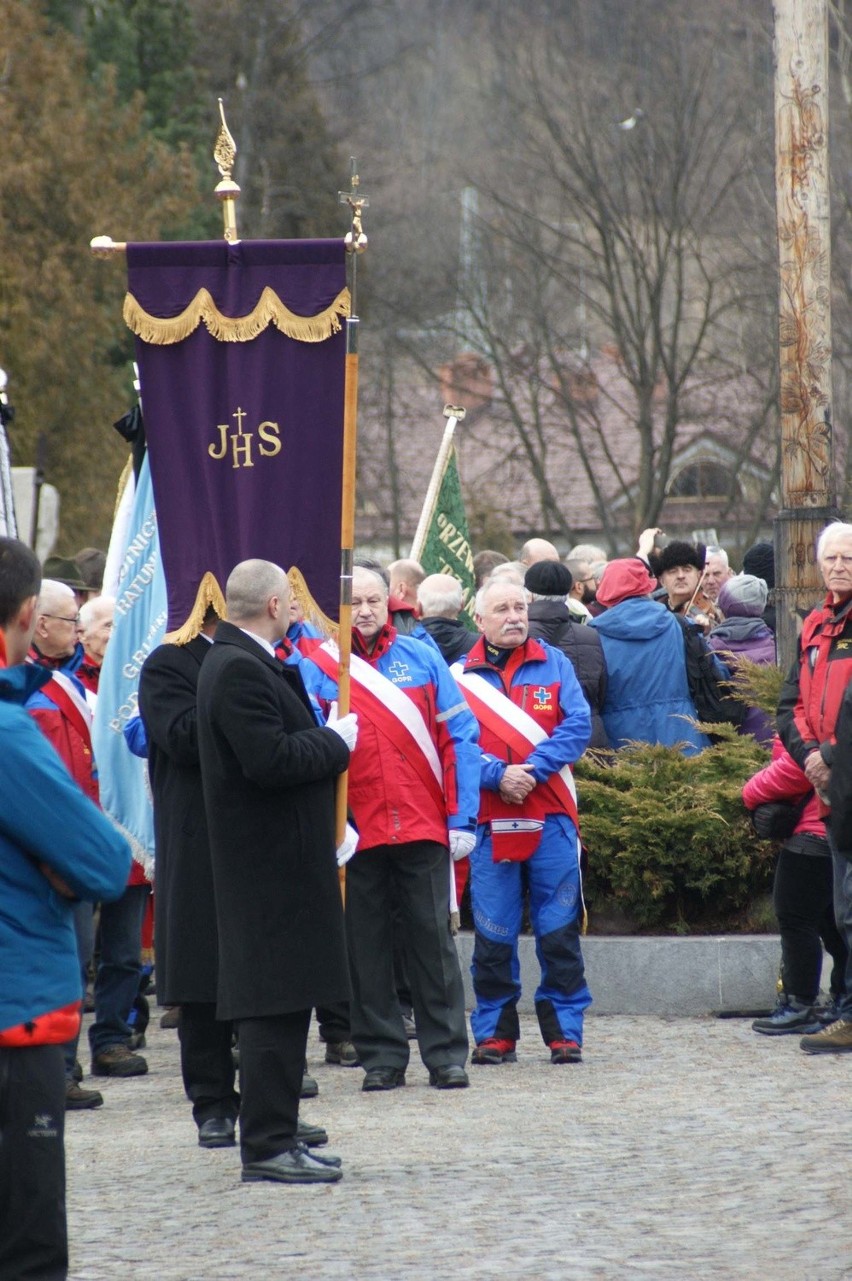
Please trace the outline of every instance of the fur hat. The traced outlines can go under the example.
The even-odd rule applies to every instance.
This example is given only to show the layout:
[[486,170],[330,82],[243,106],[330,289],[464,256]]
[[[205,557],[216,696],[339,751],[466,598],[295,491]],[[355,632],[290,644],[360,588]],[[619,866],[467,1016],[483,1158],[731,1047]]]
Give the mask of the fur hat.
[[597,590],[597,600],[600,605],[609,608],[628,598],[646,596],[652,593],[656,584],[645,563],[640,557],[611,560],[607,564]]
[[573,586],[573,577],[569,569],[559,561],[544,560],[535,563],[526,570],[524,581],[525,588],[533,594],[541,596],[566,596]]
[[763,579],[750,574],[743,573],[727,580],[723,583],[718,595],[717,604],[725,618],[733,616],[760,617],[766,607],[768,596],[767,584]]
[[674,540],[670,542],[659,551],[654,553],[651,558],[651,566],[654,573],[659,577],[667,571],[678,566],[687,565],[693,566],[701,572],[705,569],[706,549],[705,544]]

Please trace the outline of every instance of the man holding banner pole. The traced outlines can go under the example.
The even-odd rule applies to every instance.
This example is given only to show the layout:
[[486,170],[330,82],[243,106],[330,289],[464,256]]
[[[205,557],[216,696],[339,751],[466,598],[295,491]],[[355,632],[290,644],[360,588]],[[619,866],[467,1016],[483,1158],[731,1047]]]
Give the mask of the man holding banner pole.
[[576,796],[570,768],[588,746],[591,729],[590,711],[570,663],[561,652],[528,636],[527,601],[521,586],[504,579],[487,582],[477,594],[475,618],[482,636],[464,660],[451,669],[480,725],[481,799],[476,845],[470,857],[475,941],[472,971],[476,1005],[470,1020],[476,1043],[471,1062],[485,1066],[515,1060],[519,1029],[517,1004],[521,991],[517,947],[525,890],[529,893],[530,915],[542,977],[534,1000],[541,1032],[554,1064],[575,1063],[581,1060],[583,1013],[592,1000],[585,979],[579,936],[582,912]]

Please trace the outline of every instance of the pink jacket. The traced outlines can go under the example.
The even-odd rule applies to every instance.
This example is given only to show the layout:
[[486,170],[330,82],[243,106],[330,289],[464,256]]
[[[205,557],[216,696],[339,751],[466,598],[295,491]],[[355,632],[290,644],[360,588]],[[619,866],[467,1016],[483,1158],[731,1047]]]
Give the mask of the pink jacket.
[[809,797],[795,830],[797,834],[810,834],[825,838],[825,822],[820,816],[820,803],[804,773],[776,736],[772,743],[772,761],[747,781],[741,792],[746,809],[751,810],[764,803],[774,801],[788,801],[795,802]]

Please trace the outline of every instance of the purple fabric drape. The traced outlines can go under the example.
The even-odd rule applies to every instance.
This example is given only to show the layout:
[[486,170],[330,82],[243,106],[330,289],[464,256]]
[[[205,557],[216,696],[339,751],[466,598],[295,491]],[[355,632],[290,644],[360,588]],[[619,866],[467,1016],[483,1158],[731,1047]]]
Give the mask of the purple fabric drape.
[[[168,596],[168,630],[179,628],[191,613],[202,576],[212,571],[223,591],[230,571],[240,561],[255,556],[300,569],[316,602],[331,619],[338,616],[345,334],[343,328],[318,343],[291,339],[271,324],[249,341],[219,341],[201,324],[180,341],[165,346],[136,337],[142,403]],[[224,316],[239,317],[251,314],[266,286],[297,316],[314,316],[328,308],[345,286],[345,255],[342,240],[277,242],[128,244],[129,293],[149,315],[169,319],[181,314],[204,288]]]

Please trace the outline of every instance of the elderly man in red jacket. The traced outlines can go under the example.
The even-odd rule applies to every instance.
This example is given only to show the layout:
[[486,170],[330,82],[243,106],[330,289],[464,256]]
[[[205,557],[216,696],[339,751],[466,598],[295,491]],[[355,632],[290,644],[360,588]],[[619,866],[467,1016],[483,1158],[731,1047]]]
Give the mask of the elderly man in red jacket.
[[[835,522],[824,529],[817,543],[817,560],[828,593],[823,604],[812,611],[804,621],[799,646],[799,660],[783,688],[778,713],[778,733],[785,747],[807,777],[822,802],[822,815],[829,814],[828,798],[836,738],[836,726],[847,687],[852,679],[852,524]],[[845,995],[838,1006],[838,1020],[819,1032],[803,1036],[799,1045],[808,1053],[852,1052],[852,962],[847,962]],[[835,847],[829,826],[834,872],[834,910],[838,929],[848,948],[852,945],[852,863]]]

